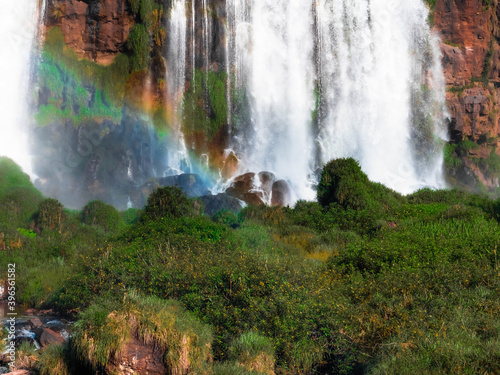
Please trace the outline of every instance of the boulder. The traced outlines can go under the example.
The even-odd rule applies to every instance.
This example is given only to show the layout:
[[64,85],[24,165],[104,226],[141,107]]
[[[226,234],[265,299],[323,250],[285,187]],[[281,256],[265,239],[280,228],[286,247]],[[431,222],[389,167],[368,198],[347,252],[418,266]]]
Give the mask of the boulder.
[[284,180],[279,180],[274,182],[272,186],[272,190],[271,203],[272,206],[279,206],[283,207],[291,204],[291,190],[288,183]]
[[65,340],[60,334],[48,328],[39,328],[35,330],[35,337],[42,347],[46,347],[53,344],[62,344],[66,341]]
[[27,325],[31,327],[31,329],[34,329],[43,327],[43,322],[37,317],[33,317],[35,318],[31,318],[27,323]]
[[243,207],[243,202],[235,197],[232,197],[224,193],[221,193],[217,195],[209,195],[203,196],[199,198],[204,204],[204,211],[206,215],[213,216],[217,212],[221,210],[227,210],[231,211],[235,213],[239,212]]
[[173,186],[177,186],[182,189],[185,194],[189,197],[197,197],[207,195],[211,193],[209,191],[199,175],[195,174],[180,174],[182,175],[171,176],[160,178],[157,181],[160,187]]

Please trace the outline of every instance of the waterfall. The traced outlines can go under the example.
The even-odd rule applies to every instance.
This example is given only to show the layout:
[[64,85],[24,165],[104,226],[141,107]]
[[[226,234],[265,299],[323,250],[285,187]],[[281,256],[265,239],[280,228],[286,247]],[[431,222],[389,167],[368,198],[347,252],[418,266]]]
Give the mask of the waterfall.
[[[383,0],[317,0],[318,62],[318,80],[321,99],[318,129],[318,138],[320,162],[324,163],[333,158],[352,156],[358,159],[371,179],[380,182],[403,193],[409,193],[423,186],[441,186],[440,159],[436,157],[428,159],[432,166],[423,166],[419,158],[415,158],[415,148],[428,146],[427,153],[436,151],[430,141],[415,144],[421,137],[425,125],[417,121],[412,104],[417,105],[422,117],[430,117],[432,133],[443,136],[441,127],[444,105],[443,81],[438,79],[441,72],[438,62],[439,58],[427,22],[428,10],[421,0],[410,0],[403,3]],[[412,99],[420,96],[428,74],[434,75],[432,90],[440,96],[415,103]],[[428,55],[432,56],[433,62],[429,66]]]
[[423,186],[444,187],[442,172],[442,144],[435,139],[444,139],[443,119],[445,114],[444,91],[439,49],[427,23],[428,9],[422,0],[411,0],[404,2],[381,0],[322,0],[294,2],[282,0],[254,0],[247,11],[240,0],[228,0],[228,33],[234,40],[227,45],[234,50],[228,51],[236,83],[247,91],[251,117],[240,132],[240,140],[236,147],[244,162],[242,170],[269,170],[290,181],[297,198],[313,198],[309,176],[330,159],[342,157],[355,157],[370,178],[403,193],[409,193]]
[[3,56],[0,60],[0,81],[2,85],[0,92],[0,155],[10,157],[23,168],[25,172],[33,176],[30,153],[28,147],[28,139],[27,130],[31,120],[28,109],[28,90],[31,74],[32,53],[34,49],[39,22],[39,9],[43,9],[43,5],[34,0],[5,1],[0,16],[0,47]]
[[188,25],[186,13],[186,0],[174,0],[171,9],[168,27],[167,54],[166,58],[168,66],[167,71],[167,106],[173,106],[167,109],[167,113],[170,113],[170,120],[172,123],[174,132],[168,148],[168,160],[170,168],[174,171],[180,172],[186,168],[190,169],[189,157],[181,128],[182,112],[182,98],[184,91],[186,76],[187,42]]

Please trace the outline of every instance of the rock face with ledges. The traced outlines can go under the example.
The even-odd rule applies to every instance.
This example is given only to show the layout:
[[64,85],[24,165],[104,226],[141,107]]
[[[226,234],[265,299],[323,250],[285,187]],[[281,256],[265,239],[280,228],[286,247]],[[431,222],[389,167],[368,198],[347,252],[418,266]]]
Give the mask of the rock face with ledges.
[[51,0],[47,10],[48,26],[58,25],[63,32],[66,45],[74,50],[80,58],[86,58],[100,64],[107,65],[111,64],[116,56],[121,50],[134,23],[133,17],[129,14],[127,0],[73,0],[63,1]]

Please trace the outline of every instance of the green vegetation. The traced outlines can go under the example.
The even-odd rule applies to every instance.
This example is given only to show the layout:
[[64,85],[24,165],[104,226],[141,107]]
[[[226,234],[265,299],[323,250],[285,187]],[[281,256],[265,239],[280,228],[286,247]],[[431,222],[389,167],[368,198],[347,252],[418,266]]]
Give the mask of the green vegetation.
[[109,119],[115,122],[119,122],[121,118],[121,105],[125,84],[129,71],[129,58],[125,55],[118,55],[113,63],[107,67],[101,66],[85,59],[80,60],[74,51],[65,46],[62,32],[58,27],[53,27],[48,31],[42,54],[42,59],[39,70],[39,82],[41,87],[50,93],[48,101],[40,106],[35,117],[39,126],[44,126],[56,122],[64,123],[70,119],[75,126],[91,119]]
[[[180,345],[187,340],[193,368],[200,373],[227,374],[263,374],[273,368],[277,374],[469,374],[500,373],[500,268],[497,249],[500,244],[500,201],[458,190],[421,190],[405,197],[369,180],[353,159],[339,159],[325,165],[318,190],[319,203],[299,201],[294,208],[246,207],[237,216],[223,211],[209,218],[192,209],[196,203],[182,196],[177,188],[163,188],[152,194],[144,211],[131,210],[120,216],[103,203],[89,203],[86,214],[63,210],[63,216],[48,215],[44,230],[34,237],[21,236],[22,246],[0,251],[0,263],[15,262],[23,272],[18,275],[18,300],[29,305],[49,307],[65,312],[75,309],[78,313],[73,338],[67,346],[49,352],[33,366],[57,367],[60,374],[85,366],[103,371],[131,339],[154,344],[163,351],[165,364],[176,367]],[[16,226],[0,220],[0,232],[6,232],[6,243],[20,234],[16,228],[30,229],[33,215],[43,208],[41,197],[18,216]],[[11,185],[0,187],[0,205],[12,189],[32,189],[28,179],[6,159]],[[460,145],[464,150],[476,147],[467,142]],[[59,226],[49,225],[59,216]],[[121,223],[110,227],[109,220]]]
[[130,54],[130,67],[132,72],[145,70],[148,66],[149,60],[149,36],[145,26],[141,24],[136,24],[132,29],[126,43],[126,47]]
[[185,94],[182,105],[184,117],[183,124],[184,132],[188,134],[192,134],[197,132],[205,134],[210,141],[219,132],[221,128],[227,124],[228,114],[226,95],[226,74],[224,71],[217,73],[212,71],[206,72],[202,72],[196,69],[192,84],[191,89]]
[[106,232],[116,232],[125,224],[119,212],[112,206],[99,201],[92,201],[85,206],[82,211],[82,222],[88,225],[94,225],[102,228]]

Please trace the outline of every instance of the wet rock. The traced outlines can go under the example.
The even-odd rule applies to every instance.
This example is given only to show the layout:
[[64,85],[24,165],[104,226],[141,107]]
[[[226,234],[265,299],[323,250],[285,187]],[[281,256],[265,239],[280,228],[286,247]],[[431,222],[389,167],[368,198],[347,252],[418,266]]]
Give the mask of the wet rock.
[[275,175],[271,172],[267,172],[263,171],[258,174],[261,184],[261,189],[269,196],[272,190],[272,186],[276,179]]
[[291,191],[288,183],[284,180],[277,180],[272,186],[271,206],[279,206],[283,207],[291,204]]
[[236,198],[223,193],[216,195],[209,195],[203,196],[199,198],[204,204],[204,211],[206,215],[213,216],[217,212],[221,210],[227,210],[231,211],[235,213],[239,212],[243,207],[242,201]]
[[58,333],[48,328],[40,328],[35,330],[35,337],[42,347],[46,347],[53,344],[61,344],[65,342],[65,339]]
[[182,175],[164,177],[157,180],[158,184],[162,187],[169,186],[177,186],[182,189],[185,194],[189,197],[197,197],[206,195],[210,193],[205,184],[202,180],[200,176],[196,174],[180,174]]
[[237,173],[239,166],[239,161],[235,154],[232,151],[227,157],[225,161],[224,160],[224,165],[221,172],[223,178],[227,180],[231,178]]
[[27,325],[31,327],[31,329],[41,328],[43,326],[43,322],[37,317],[33,317],[35,318],[31,318],[27,323]]

